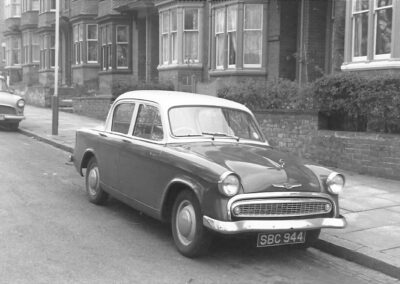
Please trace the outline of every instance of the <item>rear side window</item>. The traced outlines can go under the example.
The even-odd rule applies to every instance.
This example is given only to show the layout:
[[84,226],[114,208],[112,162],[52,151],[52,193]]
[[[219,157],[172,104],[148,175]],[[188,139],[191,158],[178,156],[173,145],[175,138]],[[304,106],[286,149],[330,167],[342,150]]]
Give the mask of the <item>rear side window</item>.
[[111,131],[126,134],[128,134],[129,129],[135,105],[134,103],[124,103],[117,105],[114,110],[112,124]]
[[139,107],[135,128],[134,126],[133,136],[135,136],[155,141],[159,141],[163,139],[163,130],[162,126],[160,113],[157,107],[150,105],[141,104]]

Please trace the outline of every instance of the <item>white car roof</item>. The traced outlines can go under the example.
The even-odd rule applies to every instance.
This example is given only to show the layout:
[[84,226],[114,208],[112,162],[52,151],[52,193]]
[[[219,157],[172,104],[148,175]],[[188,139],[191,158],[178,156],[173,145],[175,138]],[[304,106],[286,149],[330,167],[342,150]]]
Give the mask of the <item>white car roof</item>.
[[183,92],[172,91],[154,90],[140,90],[138,91],[131,91],[123,94],[117,98],[116,102],[121,100],[128,99],[136,99],[150,101],[159,104],[162,108],[167,109],[177,106],[192,106],[196,105],[211,106],[217,106],[238,109],[248,112],[250,112],[248,108],[241,104],[229,100],[216,97],[209,95],[205,95]]

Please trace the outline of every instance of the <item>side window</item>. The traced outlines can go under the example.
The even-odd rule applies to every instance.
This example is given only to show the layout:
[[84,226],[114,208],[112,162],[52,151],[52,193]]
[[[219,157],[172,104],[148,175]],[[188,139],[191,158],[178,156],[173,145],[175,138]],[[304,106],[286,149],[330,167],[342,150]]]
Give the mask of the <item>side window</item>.
[[128,134],[129,128],[131,121],[135,105],[136,104],[130,103],[124,103],[117,105],[115,109],[114,110],[112,124],[111,131],[117,132],[125,134]]
[[141,137],[147,139],[159,141],[163,139],[163,132],[160,113],[156,107],[149,105],[143,105],[143,104],[139,106],[138,114],[135,127],[134,126],[133,136]]

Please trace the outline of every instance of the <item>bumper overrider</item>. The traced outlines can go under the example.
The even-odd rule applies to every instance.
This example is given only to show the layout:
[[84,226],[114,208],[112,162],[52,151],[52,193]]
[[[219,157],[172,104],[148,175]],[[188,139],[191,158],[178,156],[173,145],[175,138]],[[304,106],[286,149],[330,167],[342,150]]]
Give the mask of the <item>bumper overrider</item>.
[[203,225],[208,228],[214,231],[225,234],[231,234],[251,232],[283,231],[300,230],[307,230],[327,228],[337,228],[335,229],[345,228],[347,224],[346,219],[342,216],[335,218],[321,218],[307,219],[285,220],[251,220],[229,221],[222,221],[213,219],[207,216],[203,216]]

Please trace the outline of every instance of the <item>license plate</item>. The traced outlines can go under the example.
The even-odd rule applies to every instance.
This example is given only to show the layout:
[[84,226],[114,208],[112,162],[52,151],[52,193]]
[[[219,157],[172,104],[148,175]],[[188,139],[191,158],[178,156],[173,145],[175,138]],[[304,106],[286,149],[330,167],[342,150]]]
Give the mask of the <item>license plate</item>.
[[272,233],[260,233],[258,234],[257,243],[257,247],[261,247],[276,246],[293,244],[304,243],[306,239],[306,232],[304,231],[298,231],[294,232],[290,232]]

